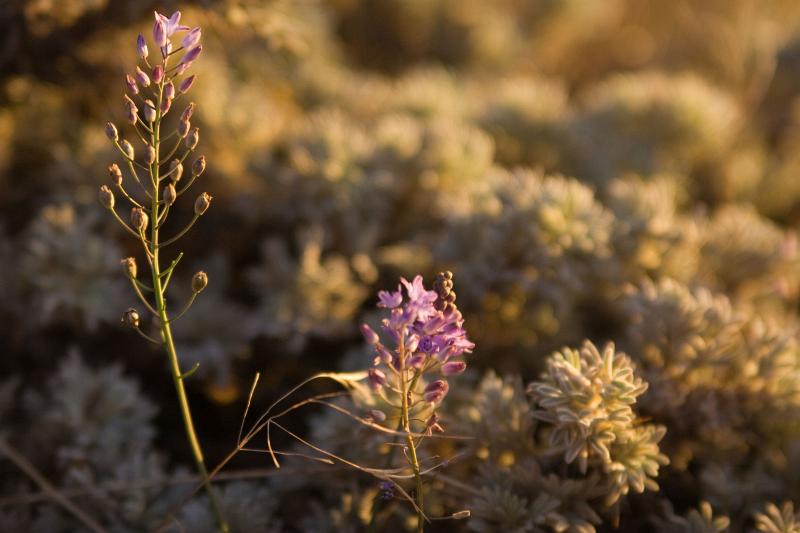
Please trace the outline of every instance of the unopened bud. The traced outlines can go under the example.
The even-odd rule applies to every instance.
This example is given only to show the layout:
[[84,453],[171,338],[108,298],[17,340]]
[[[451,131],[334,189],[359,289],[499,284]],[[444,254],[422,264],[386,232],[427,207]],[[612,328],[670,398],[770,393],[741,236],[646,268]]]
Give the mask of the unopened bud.
[[210,201],[212,200],[212,196],[205,192],[198,196],[194,205],[194,210],[195,214],[199,215],[203,215],[206,211],[210,205]]
[[186,147],[190,149],[194,149],[199,142],[199,128],[195,127],[187,137],[185,141]]
[[124,139],[120,141],[120,147],[122,151],[125,156],[132,160],[134,159],[134,149],[130,142]]
[[198,293],[202,292],[206,287],[208,283],[208,279],[207,275],[204,271],[196,272],[192,278],[191,284],[193,292]]
[[131,257],[128,257],[120,261],[125,273],[129,278],[134,279],[137,277],[137,266],[135,258]]
[[369,411],[369,415],[374,421],[379,422],[384,422],[386,419],[386,415],[383,411],[375,409]]
[[178,89],[180,93],[184,93],[188,92],[194,83],[196,76],[192,75],[183,80],[180,85]]
[[131,223],[134,229],[138,231],[145,231],[147,227],[149,218],[142,208],[134,207],[131,212]]
[[153,28],[153,37],[156,44],[160,49],[166,46],[168,41],[166,30],[166,26],[164,22],[156,14],[156,19]]
[[156,112],[154,104],[151,100],[147,99],[144,103],[143,116],[147,122],[153,122],[156,117]]
[[449,376],[459,374],[465,371],[467,364],[463,361],[448,361],[441,366],[441,371],[444,376]]
[[147,145],[145,149],[145,160],[147,164],[148,165],[152,165],[154,162],[156,158],[156,153],[155,149],[151,145]]
[[136,82],[132,76],[128,74],[126,74],[126,80],[125,78],[126,85],[126,89],[133,94],[137,94],[139,93],[139,89],[136,83]]
[[198,45],[187,52],[182,59],[180,63],[186,64],[190,64],[198,58],[202,51],[202,45]]
[[135,124],[137,120],[137,115],[138,111],[136,106],[132,99],[125,95],[124,98],[124,104],[126,108],[126,117],[127,121],[131,124]]
[[117,164],[113,164],[108,167],[108,171],[112,181],[115,185],[119,186],[122,184],[123,176],[121,171]]
[[174,99],[175,95],[175,87],[174,85],[171,81],[164,85],[163,94],[165,98],[170,99]]
[[368,381],[372,389],[377,389],[381,387],[387,383],[387,381],[385,373],[378,369],[373,367],[368,370]]
[[172,206],[176,200],[177,196],[176,189],[172,183],[168,183],[163,190],[163,199],[166,206]]
[[167,113],[170,109],[172,100],[169,98],[164,98],[161,103],[160,107],[162,114],[163,115]]
[[193,47],[200,41],[201,37],[201,30],[199,27],[195,27],[182,39],[181,45],[184,49],[188,49]]
[[138,328],[140,323],[140,316],[137,310],[133,308],[129,308],[123,315],[122,322],[130,327],[134,328]]
[[371,345],[377,345],[380,341],[378,334],[367,324],[361,324],[360,329],[363,336],[366,342]]
[[189,120],[180,120],[177,129],[178,135],[182,138],[186,138],[189,133],[191,126]]
[[137,66],[135,74],[135,79],[138,84],[143,87],[148,87],[150,84],[150,79],[147,74],[143,71]]
[[194,176],[200,176],[204,171],[206,167],[206,163],[205,156],[201,155],[193,162],[191,170]]
[[105,133],[108,139],[115,143],[118,139],[118,132],[116,126],[111,122],[107,122],[105,129]]
[[191,118],[195,109],[196,105],[194,102],[191,102],[183,111],[180,118],[181,121],[189,121]]
[[170,172],[168,173],[171,179],[176,183],[181,179],[183,172],[183,166],[179,159],[174,159],[170,165]]
[[191,65],[191,63],[179,63],[176,68],[174,75],[175,77],[182,75]]
[[442,400],[449,390],[449,384],[443,380],[437,380],[427,385],[424,390],[423,397],[426,402],[437,403]]
[[113,193],[106,185],[100,186],[99,195],[99,199],[101,204],[108,209],[113,209],[115,205],[115,198]]
[[152,68],[152,81],[157,84],[161,82],[164,76],[164,70],[163,66],[159,64]]
[[148,48],[145,40],[142,34],[139,34],[137,38],[137,53],[140,58],[146,59],[148,55]]

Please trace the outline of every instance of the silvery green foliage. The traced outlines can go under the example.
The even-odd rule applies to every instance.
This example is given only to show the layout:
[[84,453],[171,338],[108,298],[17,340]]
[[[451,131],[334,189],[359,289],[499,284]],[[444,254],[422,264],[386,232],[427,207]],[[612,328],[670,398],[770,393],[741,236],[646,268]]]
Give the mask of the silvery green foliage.
[[69,204],[45,206],[24,233],[18,265],[23,291],[36,312],[32,313],[38,325],[45,325],[49,323],[64,323],[77,326],[83,325],[91,331],[108,318],[108,309],[125,302],[124,284],[119,278],[119,259],[121,252],[113,241],[98,231],[98,218],[95,211]]
[[646,71],[633,74],[618,74],[586,90],[582,108],[571,127],[581,147],[582,161],[591,163],[580,173],[601,186],[615,177],[631,172],[650,176],[657,171],[690,174],[702,161],[713,158],[727,148],[736,130],[740,112],[733,98],[700,77],[687,74],[673,75],[652,71]]
[[541,379],[530,384],[528,390],[536,407],[532,416],[550,425],[549,445],[557,449],[563,449],[564,460],[568,465],[576,461],[581,473],[585,473],[592,467],[607,476],[606,503],[611,506],[631,489],[640,493],[646,489],[659,490],[655,481],[660,467],[669,463],[668,457],[659,452],[658,444],[666,432],[665,427],[640,423],[632,408],[638,397],[647,390],[647,384],[635,376],[632,362],[626,355],[615,351],[613,344],[607,344],[601,354],[591,342],[587,341],[580,350],[567,348],[550,356]]
[[789,501],[785,501],[780,508],[771,502],[766,504],[763,511],[755,514],[756,530],[766,533],[800,533],[800,517],[795,511],[793,502]]
[[597,474],[575,479],[563,478],[555,474],[543,474],[538,463],[534,461],[527,461],[506,469],[484,469],[483,475],[478,481],[476,494],[468,504],[473,515],[467,525],[473,530],[487,533],[497,531],[544,533],[554,531],[574,531],[580,533],[595,533],[595,526],[602,524],[602,519],[588,502],[602,495],[602,488],[597,485],[599,480]]
[[[140,530],[157,517],[151,515],[152,506],[161,496],[158,486],[140,489],[130,488],[138,484],[156,481],[165,477],[162,458],[152,449],[155,432],[152,422],[157,408],[143,396],[137,382],[123,376],[119,365],[96,369],[86,365],[73,350],[61,363],[57,370],[44,387],[26,390],[23,395],[23,411],[28,428],[24,431],[25,451],[34,455],[28,458],[41,466],[49,465],[58,474],[51,479],[60,486],[70,489],[85,489],[87,494],[74,501],[112,531],[129,532]],[[37,513],[37,521],[49,524],[70,524],[72,519],[65,516],[59,507],[47,512]],[[43,524],[38,530],[50,530]]]
[[340,254],[323,254],[324,232],[311,230],[298,237],[299,257],[295,258],[285,244],[279,239],[269,239],[261,245],[262,265],[250,269],[248,279],[260,296],[259,307],[258,331],[268,336],[287,339],[292,350],[300,350],[311,337],[341,338],[352,335],[352,322],[369,292],[365,284],[375,280],[375,268],[367,256],[359,254],[349,258]]
[[451,262],[464,281],[460,293],[466,308],[479,313],[481,329],[475,332],[477,342],[486,342],[485,346],[535,349],[539,354],[564,342],[578,342],[582,335],[579,306],[597,286],[592,282],[609,276],[613,215],[595,199],[591,189],[574,179],[520,170],[510,173],[498,169],[493,179],[498,183],[495,201],[484,204],[472,216],[454,221],[436,254],[441,261]]
[[723,533],[729,531],[730,520],[727,516],[721,515],[715,515],[711,504],[706,501],[701,501],[697,509],[692,509],[683,516],[674,514],[671,506],[667,505],[667,515],[665,518],[656,520],[654,525],[658,533]]
[[[247,533],[252,532],[277,533],[284,530],[282,524],[275,516],[278,503],[275,492],[263,482],[247,481],[236,481],[228,484],[218,491],[221,506],[232,533]],[[177,521],[169,531],[174,532],[182,532],[213,533],[218,531],[206,495],[193,500],[185,505]]]

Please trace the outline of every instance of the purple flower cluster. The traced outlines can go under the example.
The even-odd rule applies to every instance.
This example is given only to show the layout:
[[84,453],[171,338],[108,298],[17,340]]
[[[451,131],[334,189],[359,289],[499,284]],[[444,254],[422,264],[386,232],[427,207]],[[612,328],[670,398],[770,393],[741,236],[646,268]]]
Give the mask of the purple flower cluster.
[[[396,392],[407,391],[412,402],[420,399],[431,404],[439,404],[450,389],[446,377],[462,373],[466,368],[466,364],[460,357],[472,351],[475,345],[468,340],[462,315],[456,306],[451,272],[443,272],[438,275],[432,291],[424,287],[422,276],[417,276],[410,282],[403,278],[396,291],[379,291],[377,306],[389,310],[389,317],[382,320],[382,330],[390,341],[392,349],[383,344],[379,334],[365,323],[360,327],[365,340],[375,348],[376,354],[373,367],[368,372],[370,385],[376,390],[387,387]],[[415,386],[423,375],[439,373],[438,378],[417,390]]]

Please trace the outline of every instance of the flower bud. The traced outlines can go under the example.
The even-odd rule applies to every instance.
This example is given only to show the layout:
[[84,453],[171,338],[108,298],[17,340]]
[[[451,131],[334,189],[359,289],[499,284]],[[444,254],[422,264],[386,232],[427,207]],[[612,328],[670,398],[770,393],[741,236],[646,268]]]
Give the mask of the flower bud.
[[150,145],[148,144],[145,149],[145,161],[147,165],[151,165],[155,162],[156,156],[156,152],[154,148]]
[[99,199],[101,204],[105,207],[110,210],[114,208],[115,202],[115,198],[113,193],[106,185],[100,186],[99,195]]
[[199,142],[199,128],[196,127],[192,129],[190,134],[186,137],[185,142],[186,147],[190,149],[194,149]]
[[163,93],[165,98],[170,99],[174,99],[175,95],[175,88],[174,84],[170,81],[164,85]]
[[376,422],[384,422],[386,419],[386,415],[383,411],[375,409],[369,411],[369,416]]
[[436,403],[442,400],[449,390],[449,384],[443,380],[436,380],[425,387],[423,395],[424,400],[432,403]]
[[156,12],[156,20],[153,27],[153,37],[156,45],[160,48],[165,47],[167,43],[167,39],[165,23],[163,21]]
[[134,328],[138,328],[140,323],[140,318],[139,314],[137,310],[133,308],[129,308],[123,315],[122,322],[130,327]]
[[189,120],[180,120],[178,126],[177,131],[179,136],[182,138],[186,138],[190,130],[191,126]]
[[203,215],[206,211],[210,205],[210,201],[212,200],[212,196],[205,192],[198,196],[194,205],[194,210],[195,214],[199,215]]
[[378,335],[368,324],[361,324],[360,330],[366,342],[371,345],[376,345],[381,341]]
[[139,34],[137,38],[137,56],[143,59],[146,59],[148,55],[148,48],[145,40],[142,34]]
[[181,121],[186,121],[188,122],[191,118],[195,109],[196,105],[194,102],[191,102],[183,111],[180,118]]
[[187,70],[191,67],[191,63],[180,63],[174,68],[176,69],[174,75],[176,77],[181,75]]
[[172,100],[169,98],[164,98],[161,103],[160,108],[163,116],[164,115],[170,110]]
[[143,114],[144,117],[147,122],[151,122],[155,121],[156,116],[156,112],[154,104],[151,100],[147,99],[144,103]]
[[375,389],[379,388],[387,383],[386,377],[385,373],[378,369],[373,367],[369,369],[368,374],[368,378],[369,384],[371,388]]
[[133,77],[128,74],[126,74],[126,89],[133,94],[138,94],[139,90],[137,85]]
[[126,119],[129,124],[135,125],[137,121],[138,116],[137,115],[137,110],[135,106],[128,106],[126,110]]
[[204,271],[196,272],[192,278],[191,284],[194,293],[199,293],[203,291],[206,287],[208,283],[208,279],[207,275]]
[[184,93],[188,92],[192,86],[197,76],[193,75],[183,80],[179,86],[179,92]]
[[406,362],[406,366],[413,368],[422,368],[424,363],[427,358],[427,354],[423,353],[418,353],[408,358]]
[[183,48],[188,49],[193,47],[200,41],[201,37],[201,30],[199,27],[195,27],[182,39],[181,45]]
[[105,129],[105,133],[108,139],[114,142],[118,141],[118,132],[116,126],[111,122],[107,122]]
[[148,223],[148,216],[143,209],[138,207],[134,207],[131,212],[131,223],[134,229],[138,231],[145,231],[147,227]]
[[378,360],[385,364],[390,364],[393,359],[391,352],[382,345],[377,345],[376,348],[378,355]]
[[137,277],[137,266],[135,258],[131,257],[127,257],[120,262],[127,277],[134,279]]
[[444,376],[449,376],[459,374],[465,371],[467,364],[463,361],[450,361],[443,364],[441,368],[441,371]]
[[206,167],[206,163],[205,156],[201,154],[193,163],[191,168],[193,176],[200,176],[204,171]]
[[157,84],[161,82],[164,76],[164,67],[161,64],[154,66],[151,73],[152,77],[152,81]]
[[121,171],[117,164],[113,164],[108,167],[108,171],[112,181],[115,185],[119,186],[122,184],[123,176]]
[[180,63],[186,64],[190,64],[198,58],[202,51],[202,45],[198,45],[187,52],[182,59]]
[[176,183],[181,179],[183,172],[183,166],[179,159],[173,159],[170,165],[170,170],[168,174],[172,180]]
[[166,206],[172,206],[176,200],[177,196],[176,189],[172,183],[168,183],[163,190],[163,199]]
[[120,146],[125,156],[132,160],[134,159],[134,149],[130,142],[124,139],[120,141]]
[[136,71],[134,76],[136,81],[140,86],[144,87],[148,87],[150,84],[150,79],[147,74],[143,71],[137,66]]

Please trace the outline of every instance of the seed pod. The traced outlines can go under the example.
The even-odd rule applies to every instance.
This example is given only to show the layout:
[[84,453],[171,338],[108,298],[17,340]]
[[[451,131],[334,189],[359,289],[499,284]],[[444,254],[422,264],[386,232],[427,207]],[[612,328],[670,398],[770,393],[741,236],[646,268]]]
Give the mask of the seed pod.
[[146,230],[149,220],[148,216],[144,211],[144,210],[138,207],[134,207],[131,212],[131,223],[134,229],[142,232]]
[[129,308],[123,315],[122,322],[130,327],[134,328],[138,328],[140,323],[140,318],[139,314],[137,310],[133,308]]
[[118,132],[116,126],[111,122],[107,122],[105,129],[105,133],[108,139],[114,142],[118,141]]
[[152,81],[157,84],[161,82],[164,76],[164,70],[163,66],[159,64],[153,67],[151,75],[152,75]]
[[204,171],[206,167],[206,163],[205,156],[201,155],[193,162],[192,167],[192,174],[195,176],[200,176]]
[[139,93],[139,89],[133,77],[128,74],[126,74],[125,83],[126,81],[126,89],[133,94],[137,94]]
[[177,196],[176,189],[172,183],[168,183],[163,190],[163,199],[166,206],[172,206],[176,200]]
[[175,87],[174,85],[171,81],[164,85],[164,88],[163,93],[165,98],[170,99],[174,99],[175,95]]
[[386,415],[383,411],[375,409],[369,411],[369,414],[372,419],[377,422],[384,422],[386,419]]
[[179,136],[182,138],[186,138],[190,130],[191,126],[189,120],[180,120],[178,126],[177,131]]
[[120,262],[127,277],[134,279],[137,277],[137,266],[135,258],[131,257],[127,257]]
[[210,201],[212,200],[212,196],[205,192],[198,196],[194,205],[194,210],[195,214],[199,215],[203,215],[206,211],[210,205]]
[[441,366],[441,371],[444,376],[449,376],[459,374],[465,371],[467,364],[463,361],[448,361]]
[[147,145],[145,149],[145,160],[147,164],[148,165],[152,165],[154,162],[156,158],[156,152],[154,148],[150,145]]
[[183,111],[181,115],[180,120],[185,121],[189,121],[191,118],[195,109],[196,105],[194,102],[191,102]]
[[192,278],[191,285],[194,293],[199,293],[203,291],[206,287],[208,283],[208,279],[207,274],[203,271],[197,271]]
[[169,175],[173,182],[177,183],[181,179],[183,172],[183,166],[179,159],[174,159],[170,165],[170,170]]
[[150,84],[150,79],[147,74],[143,71],[137,66],[136,71],[134,76],[137,83],[143,87],[148,87]]
[[187,137],[185,141],[186,147],[190,149],[194,149],[199,142],[199,130],[196,126]]
[[151,100],[147,99],[144,106],[143,113],[144,118],[148,122],[153,122],[156,117],[156,112],[154,104]]
[[121,171],[117,164],[113,164],[108,167],[108,171],[112,181],[116,186],[120,186],[122,184],[123,176]]
[[[182,81],[178,88],[180,93],[184,93],[188,92],[194,83],[196,78],[196,74],[188,77]],[[185,65],[188,67],[188,64],[182,64]]]
[[137,111],[135,107],[128,107],[126,111],[126,120],[129,124],[134,125],[136,124],[138,116]]
[[134,149],[130,142],[124,139],[120,142],[120,146],[125,156],[132,160],[134,159]]
[[99,199],[101,204],[105,207],[110,210],[114,208],[115,204],[115,198],[113,193],[106,185],[100,186],[99,195]]

